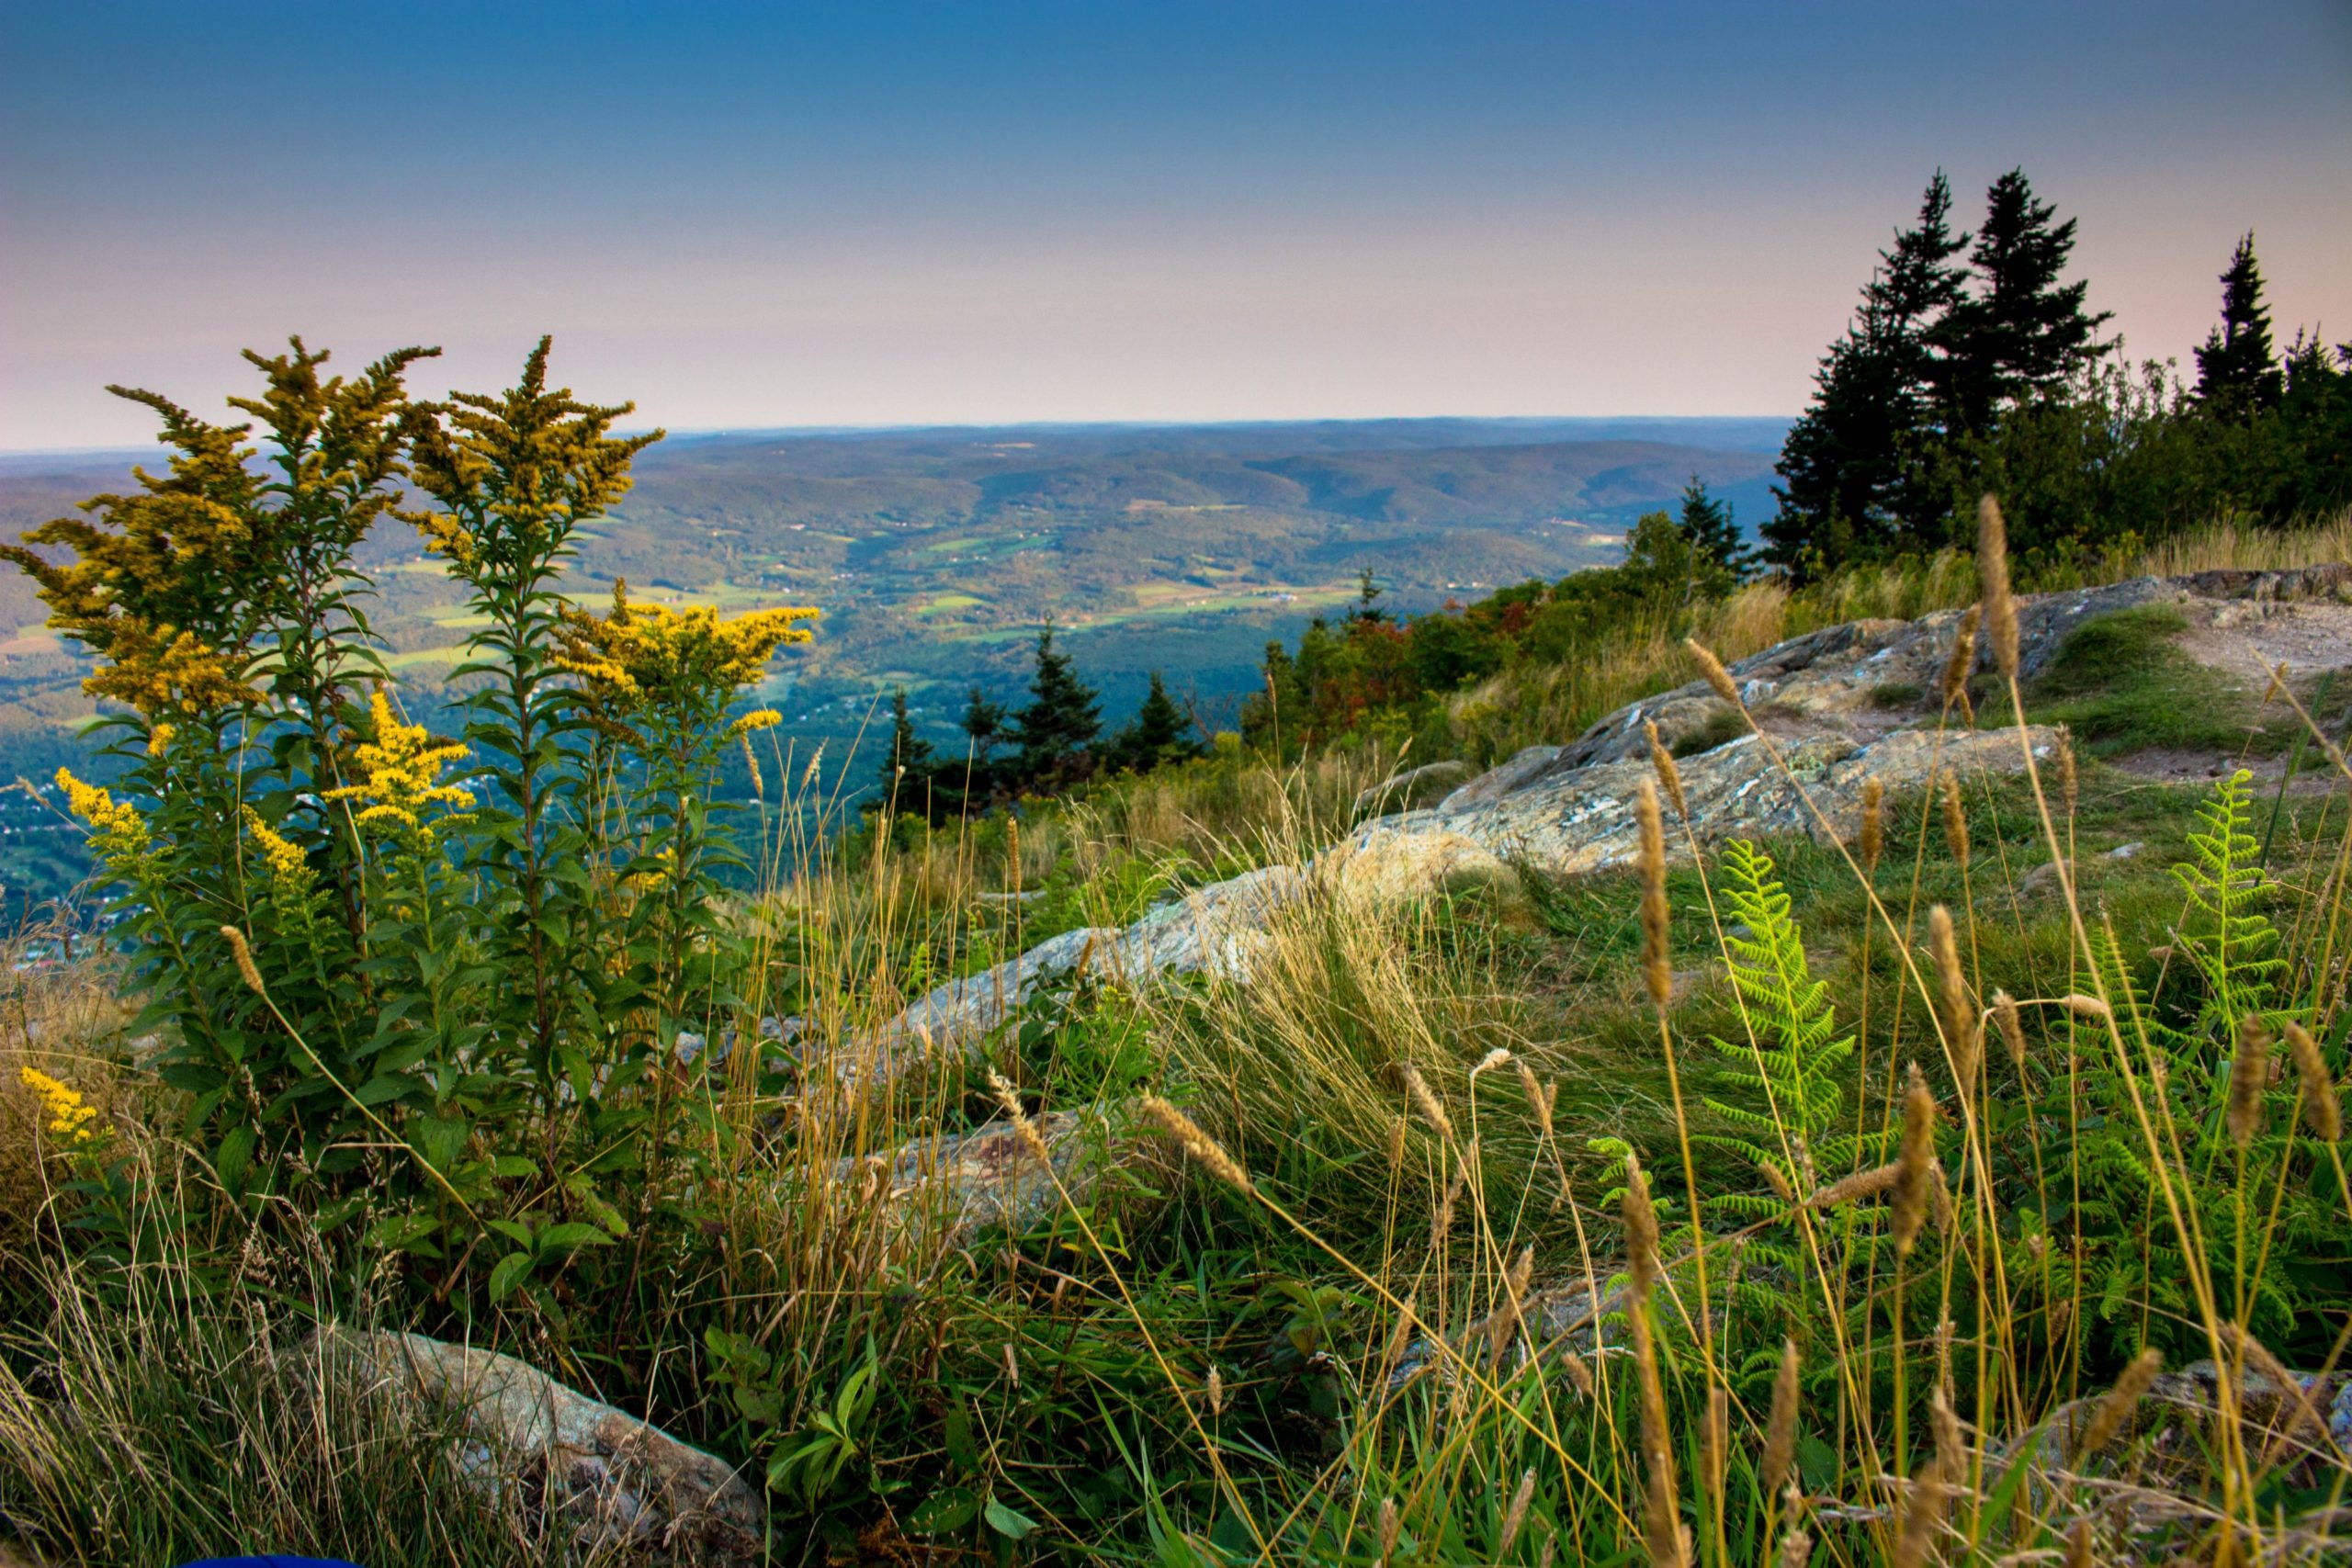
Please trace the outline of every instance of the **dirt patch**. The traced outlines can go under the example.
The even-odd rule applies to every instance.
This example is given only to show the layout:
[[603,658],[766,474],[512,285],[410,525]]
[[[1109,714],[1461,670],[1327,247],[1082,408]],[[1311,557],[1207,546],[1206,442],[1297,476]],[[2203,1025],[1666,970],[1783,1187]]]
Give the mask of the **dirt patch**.
[[[2209,751],[2153,748],[2111,758],[2107,764],[2116,772],[2138,780],[2168,784],[2208,784],[2242,767],[2253,775],[2253,789],[2257,795],[2274,793],[2286,770],[2287,759],[2279,755],[2246,757]],[[2340,787],[2342,781],[2315,751],[2308,752],[2288,792],[2292,796],[2324,795]]]
[[2233,601],[2215,604],[2210,622],[2193,625],[2177,639],[2177,646],[2197,662],[2249,683],[2258,694],[2278,664],[2286,663],[2290,678],[2309,676],[2327,670],[2352,667],[2352,605],[2329,602],[2268,603],[2254,601]]

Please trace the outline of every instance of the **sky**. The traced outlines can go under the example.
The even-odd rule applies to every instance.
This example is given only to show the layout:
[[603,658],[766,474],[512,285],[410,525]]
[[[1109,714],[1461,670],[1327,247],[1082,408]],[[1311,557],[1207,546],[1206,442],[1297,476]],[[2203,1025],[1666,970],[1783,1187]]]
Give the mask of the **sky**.
[[2352,0],[1653,3],[1622,6],[1302,0],[794,5],[249,1],[238,6],[0,0],[0,450],[139,445],[153,423],[103,386],[144,385],[205,412],[246,383],[236,352],[300,333],[354,365],[408,342],[444,346],[419,389],[503,387],[540,332],[555,334],[557,378],[672,429],[1382,416],[1794,413],[1874,258],[1941,166],[1971,217],[1993,176],[2017,164],[2082,229],[2075,266],[2135,354],[2188,358],[2214,317],[2218,275],[2240,232],[2255,230],[2278,321],[2352,335]]

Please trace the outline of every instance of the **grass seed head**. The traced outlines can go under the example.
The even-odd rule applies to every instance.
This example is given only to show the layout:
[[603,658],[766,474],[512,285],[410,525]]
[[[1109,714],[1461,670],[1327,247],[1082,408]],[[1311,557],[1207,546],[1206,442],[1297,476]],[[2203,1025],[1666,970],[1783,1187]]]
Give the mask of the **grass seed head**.
[[2150,1347],[2139,1352],[2096,1406],[2073,1448],[2073,1457],[2075,1461],[2104,1450],[2124,1426],[2150,1387],[2162,1364],[2161,1351]]
[[1728,1459],[1729,1429],[1729,1392],[1720,1384],[1711,1384],[1707,1392],[1706,1408],[1702,1428],[1702,1462],[1704,1484],[1708,1496],[1722,1496]]
[[1846,1202],[1884,1192],[1897,1186],[1902,1178],[1903,1164],[1899,1160],[1849,1174],[1833,1184],[1812,1194],[1807,1205],[1815,1210],[1826,1210]]
[[2019,637],[2016,607],[2011,592],[2005,525],[1998,502],[1989,492],[1979,501],[1977,560],[1984,623],[1996,667],[2007,679],[2015,679],[2018,671]]
[[2336,1144],[2342,1136],[2342,1112],[2337,1092],[2314,1037],[2300,1024],[2290,1021],[2283,1026],[2300,1077],[2304,1121],[2313,1135],[2324,1143]]
[[1965,977],[1958,951],[1954,926],[1949,908],[1939,904],[1929,911],[1930,946],[1939,982],[1939,1009],[1956,1083],[1964,1094],[1972,1084],[1981,1051],[1981,1022],[1969,999]]
[[1645,1302],[1660,1273],[1659,1247],[1660,1232],[1646,1178],[1637,1156],[1630,1152],[1626,1156],[1626,1187],[1622,1202],[1632,1284],[1637,1303]]
[[1800,1385],[1800,1353],[1793,1337],[1785,1339],[1770,1403],[1760,1476],[1763,1495],[1776,1495],[1790,1476],[1793,1458]]
[[1536,1472],[1531,1468],[1524,1472],[1506,1510],[1498,1552],[1498,1558],[1507,1558],[1523,1526],[1535,1486]]
[[1377,1511],[1376,1528],[1381,1551],[1381,1561],[1385,1563],[1393,1554],[1400,1533],[1400,1518],[1396,1500],[1392,1497],[1384,1498]]
[[1656,790],[1648,780],[1643,780],[1636,800],[1636,813],[1639,830],[1639,863],[1642,884],[1640,913],[1643,936],[1643,973],[1653,1005],[1662,1012],[1671,998],[1671,971],[1668,954],[1669,917],[1666,891],[1666,868],[1661,816]]
[[2022,1076],[2026,1067],[2028,1049],[2022,1027],[2020,1012],[2013,998],[2005,989],[1996,989],[1994,996],[1994,1015],[2015,1069]]
[[2070,818],[2075,813],[2079,796],[2079,776],[2077,763],[2070,735],[2062,733],[2056,747],[2056,758],[2061,791],[2062,803],[2065,812]]
[[1939,694],[1942,704],[1948,708],[1965,700],[1967,682],[1973,668],[1976,633],[1980,612],[1978,606],[1971,606],[1962,616],[1955,629],[1954,642],[1939,679]]
[[1910,1067],[1905,1104],[1904,1133],[1894,1187],[1893,1233],[1899,1254],[1909,1253],[1927,1218],[1929,1183],[1933,1180],[1935,1110],[1933,1100],[1916,1063]]
[[1408,1065],[1404,1069],[1406,1087],[1415,1106],[1441,1137],[1450,1143],[1454,1136],[1449,1114],[1417,1066]]
[[1146,1116],[1159,1125],[1185,1152],[1220,1179],[1247,1195],[1255,1191],[1248,1173],[1226,1150],[1181,1111],[1157,1095],[1145,1095],[1138,1102]]
[[1873,774],[1863,781],[1860,849],[1865,874],[1874,873],[1884,849],[1883,786],[1880,779]]
[[1655,720],[1645,720],[1645,729],[1654,772],[1679,816],[1688,820],[1689,808],[1675,759],[1662,743]]
[[266,998],[267,994],[261,976],[255,964],[246,937],[242,930],[232,925],[222,925],[220,932],[230,944],[236,967],[244,983],[254,993]]
[[1965,873],[1970,864],[1971,842],[1963,796],[1956,773],[1946,768],[1939,776],[1943,825],[1949,851],[1959,868]]
[[1744,706],[1736,682],[1716,655],[1692,637],[1687,637],[1684,644],[1710,687],[1724,701],[1744,711]]
[[1557,1087],[1555,1080],[1549,1092],[1538,1081],[1532,1068],[1525,1060],[1514,1057],[1514,1064],[1532,1114],[1535,1116],[1542,1137],[1547,1140],[1553,1136],[1553,1108]]
[[2268,1050],[2272,1037],[2258,1019],[2250,1016],[2242,1021],[2238,1032],[2238,1049],[2233,1060],[2228,1087],[2226,1124],[2233,1141],[2242,1152],[2262,1126],[2264,1097],[2269,1077]]

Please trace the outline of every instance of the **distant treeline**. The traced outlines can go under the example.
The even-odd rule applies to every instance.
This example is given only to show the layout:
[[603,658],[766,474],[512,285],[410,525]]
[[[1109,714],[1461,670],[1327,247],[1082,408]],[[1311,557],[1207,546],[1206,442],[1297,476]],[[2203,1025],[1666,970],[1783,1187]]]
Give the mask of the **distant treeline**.
[[918,733],[903,686],[891,697],[892,732],[884,758],[875,808],[937,819],[971,815],[1025,795],[1046,795],[1066,791],[1105,773],[1141,772],[1203,754],[1198,724],[1170,697],[1159,671],[1150,672],[1148,694],[1131,723],[1106,737],[1102,730],[1099,693],[1078,675],[1071,657],[1057,648],[1050,625],[1036,638],[1028,702],[1015,710],[993,700],[977,684],[970,688],[958,727],[967,742],[960,752],[943,752]]

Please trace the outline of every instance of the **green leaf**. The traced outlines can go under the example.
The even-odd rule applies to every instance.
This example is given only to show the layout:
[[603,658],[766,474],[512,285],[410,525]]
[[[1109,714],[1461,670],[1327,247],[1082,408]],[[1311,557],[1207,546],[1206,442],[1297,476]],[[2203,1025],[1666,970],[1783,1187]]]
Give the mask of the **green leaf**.
[[910,1533],[921,1535],[938,1535],[959,1529],[969,1524],[978,1513],[981,1500],[969,1489],[960,1486],[947,1486],[933,1493],[906,1515],[905,1527]]
[[363,1106],[373,1106],[397,1099],[416,1087],[414,1080],[402,1074],[387,1073],[376,1076],[356,1091],[354,1098]]
[[549,1227],[539,1235],[537,1250],[543,1257],[561,1257],[586,1246],[610,1246],[613,1239],[609,1234],[594,1225],[574,1222],[569,1222]]
[[984,1513],[988,1525],[998,1533],[1013,1541],[1020,1541],[1036,1530],[1038,1523],[991,1497],[985,1504]]
[[224,1186],[234,1191],[242,1191],[244,1178],[250,1167],[255,1141],[254,1133],[249,1124],[241,1123],[229,1131],[223,1137],[214,1160],[215,1169]]
[[534,1260],[529,1253],[516,1251],[503,1258],[492,1270],[489,1282],[489,1297],[493,1303],[503,1301],[530,1270]]

